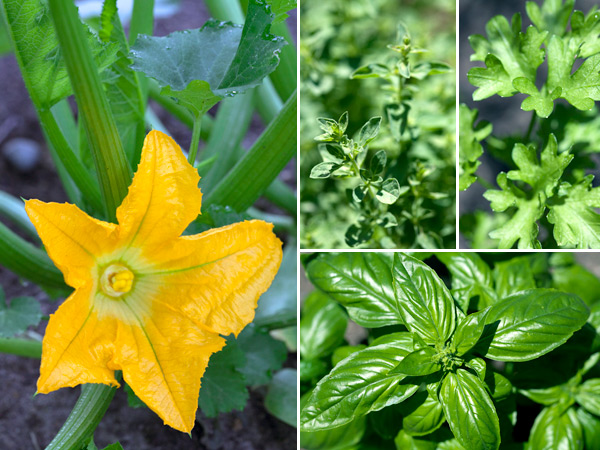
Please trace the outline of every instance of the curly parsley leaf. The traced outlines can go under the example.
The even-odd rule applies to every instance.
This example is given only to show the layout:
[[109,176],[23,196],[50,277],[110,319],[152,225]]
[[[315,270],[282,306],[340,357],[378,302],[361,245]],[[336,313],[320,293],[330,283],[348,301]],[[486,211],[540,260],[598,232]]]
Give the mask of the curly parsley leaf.
[[459,170],[459,187],[461,191],[466,189],[477,180],[475,173],[481,163],[478,159],[483,153],[483,148],[480,143],[492,133],[492,124],[486,121],[481,121],[474,125],[478,115],[478,110],[474,109],[470,110],[467,105],[461,103],[460,107],[459,140],[460,144],[459,161],[460,165]]
[[594,177],[590,174],[574,185],[564,182],[560,185],[557,197],[552,199],[549,203],[548,221],[554,225],[554,237],[560,247],[591,248],[600,248],[600,216],[593,208],[600,207],[600,188],[592,188],[591,184]]
[[[567,152],[557,154],[558,144],[554,135],[550,135],[547,146],[543,149],[539,162],[535,147],[518,144],[513,148],[512,159],[520,170],[512,170],[507,173],[501,172],[496,179],[501,190],[489,190],[484,193],[484,197],[491,202],[491,209],[497,212],[502,212],[514,206],[516,211],[509,221],[489,234],[491,238],[498,239],[500,248],[511,248],[516,242],[519,248],[541,248],[537,237],[539,229],[536,221],[542,217],[546,207],[545,202],[553,193],[559,182],[564,170],[574,157]],[[523,189],[517,185],[518,180],[522,182]],[[528,184],[531,189],[525,189]]]

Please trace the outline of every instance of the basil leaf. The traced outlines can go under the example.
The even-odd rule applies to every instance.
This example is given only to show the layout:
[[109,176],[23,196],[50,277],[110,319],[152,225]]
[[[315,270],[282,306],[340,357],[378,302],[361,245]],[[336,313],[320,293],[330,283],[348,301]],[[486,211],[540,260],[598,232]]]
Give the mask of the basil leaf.
[[[402,424],[403,428],[407,434],[414,436],[421,436],[429,434],[438,429],[445,421],[444,413],[442,406],[437,399],[432,396],[427,392],[423,392],[424,399],[420,399],[420,404],[416,405],[412,411],[407,414],[404,414]],[[417,395],[407,401],[410,403]]]
[[303,314],[300,323],[300,352],[303,359],[316,359],[330,355],[343,341],[348,320],[345,312],[341,306],[319,291],[314,291],[307,297],[302,310]]
[[443,381],[440,392],[440,398],[446,418],[455,437],[464,448],[471,450],[483,450],[498,449],[500,442],[500,433],[499,422],[495,407],[482,382],[479,378],[464,370],[459,369],[454,373],[449,373]]
[[[509,260],[496,263],[494,269],[494,276],[496,287],[497,296],[501,299],[519,291],[536,288],[534,273],[534,265],[539,262],[528,256],[513,258]],[[544,267],[544,272],[547,272],[547,267]]]
[[[337,428],[329,430],[324,430],[313,432],[300,431],[300,447],[306,450],[338,450],[347,449],[357,444],[363,437],[366,427],[366,417],[359,417],[347,424]],[[301,397],[300,402],[302,408],[305,405],[311,393],[307,393]]]
[[366,348],[366,345],[358,345],[356,346],[343,346],[336,348],[332,355],[331,360],[333,366],[337,365],[340,362],[351,354]]
[[437,354],[436,350],[432,347],[426,346],[407,355],[394,369],[390,371],[390,374],[394,374],[398,373],[411,376],[422,376],[431,374],[441,370],[441,365],[433,361],[433,359]]
[[470,299],[475,296],[479,296],[479,300],[477,309],[482,309],[495,303],[497,299],[493,286],[492,272],[488,265],[475,253],[440,253],[437,256],[446,266],[452,275],[452,284],[453,292],[457,295],[457,299],[463,310],[466,313],[469,306]]
[[480,358],[473,358],[465,363],[466,367],[473,369],[479,378],[483,381],[485,381],[486,374],[487,370],[486,364],[484,360]]
[[575,395],[576,401],[584,408],[591,413],[600,416],[600,379],[596,378],[585,381],[579,388]]
[[373,429],[377,434],[387,441],[394,439],[402,427],[402,406],[409,401],[411,401],[418,393],[407,400],[399,404],[389,406],[381,410],[372,412],[368,415],[369,427]]
[[444,343],[451,336],[455,326],[456,314],[454,301],[448,289],[436,273],[424,263],[408,255],[396,253],[392,270],[394,278],[393,283],[397,302],[403,306],[400,310],[404,323],[411,332],[418,334],[429,344]]
[[577,417],[582,427],[584,438],[585,444],[585,448],[589,449],[593,449],[596,444],[600,441],[600,419],[586,412],[582,407],[576,410]]
[[471,314],[460,322],[452,338],[452,342],[459,356],[463,355],[473,348],[480,338],[484,330],[487,310],[485,310],[477,313]]
[[412,351],[412,338],[409,333],[397,333],[386,337],[386,342],[354,353],[340,363],[318,383],[301,412],[300,419],[301,429],[305,431],[314,431],[333,428],[346,424],[361,416],[401,402],[415,393],[419,386],[402,382],[404,375],[389,375],[389,371]]
[[558,385],[546,388],[536,389],[525,389],[518,391],[523,395],[535,402],[547,406],[551,406],[558,403],[562,401],[564,402],[569,396],[568,392],[563,389],[563,385]]
[[478,346],[486,357],[501,361],[529,361],[545,354],[567,341],[572,334],[584,325],[589,315],[589,311],[584,303],[576,296],[549,289],[534,289],[515,294],[492,306],[488,309],[486,317],[486,325]]
[[583,431],[576,414],[574,408],[569,408],[563,412],[561,405],[555,405],[543,409],[536,419],[532,428],[530,435],[530,448],[541,449],[583,450]]
[[384,255],[377,253],[354,253],[328,254],[322,253],[308,264],[306,271],[308,278],[318,288],[346,307],[351,319],[362,326],[370,328],[402,323],[402,317],[400,313],[400,305],[395,296],[392,286],[392,276],[389,261]]
[[492,370],[486,370],[485,377],[485,385],[488,391],[494,400],[500,400],[504,399],[509,396],[512,392],[513,388],[512,383],[505,377],[499,373]]

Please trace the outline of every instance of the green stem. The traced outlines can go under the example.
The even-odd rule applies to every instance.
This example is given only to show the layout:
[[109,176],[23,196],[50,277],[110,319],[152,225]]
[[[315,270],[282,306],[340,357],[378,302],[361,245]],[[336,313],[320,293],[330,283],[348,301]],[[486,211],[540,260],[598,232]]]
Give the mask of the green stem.
[[132,175],[107,98],[89,47],[87,38],[76,8],[72,0],[49,0],[49,6],[61,50],[77,102],[96,167],[107,217],[112,221],[116,221],[116,209],[126,195]]
[[0,353],[11,354],[19,356],[40,359],[42,352],[42,343],[38,341],[22,339],[12,338],[8,339],[0,338]]
[[0,223],[0,265],[14,272],[18,275],[30,280],[39,285],[53,289],[65,290],[68,289],[64,282],[63,274],[56,267],[44,251],[37,248],[17,235],[8,228],[4,224]]
[[267,199],[277,206],[291,214],[295,217],[297,208],[297,197],[293,190],[281,180],[277,178],[273,182],[266,190],[264,194]]
[[0,214],[6,217],[19,227],[19,228],[27,233],[27,235],[35,240],[39,243],[40,239],[35,228],[31,222],[25,211],[23,201],[12,196],[0,190]]
[[273,181],[285,166],[296,153],[296,134],[297,126],[296,121],[297,99],[294,93],[288,100],[278,116],[269,125],[253,146],[207,197],[205,201],[205,207],[211,204],[226,205],[230,206],[237,211],[244,211],[253,204]]
[[532,111],[532,113],[528,128],[526,133],[525,140],[526,143],[529,142],[530,136],[534,128],[536,121],[537,115],[535,111]]
[[80,397],[61,429],[52,441],[46,448],[46,450],[78,450],[84,448],[87,444],[97,426],[107,410],[116,391],[116,388],[100,384],[87,384],[82,386]]
[[195,118],[194,123],[193,130],[190,147],[188,155],[188,162],[192,165],[194,165],[196,160],[200,139],[202,120],[203,115],[199,115]]

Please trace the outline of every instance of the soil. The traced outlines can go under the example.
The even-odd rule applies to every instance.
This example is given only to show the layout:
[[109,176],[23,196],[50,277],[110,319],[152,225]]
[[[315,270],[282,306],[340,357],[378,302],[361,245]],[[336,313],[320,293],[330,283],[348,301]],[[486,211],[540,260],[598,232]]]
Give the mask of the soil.
[[[230,449],[243,450],[264,449],[271,450],[296,448],[296,429],[271,416],[264,407],[265,390],[260,388],[250,392],[250,399],[245,409],[209,419],[199,411],[191,437],[163,425],[162,420],[147,408],[133,409],[128,406],[124,390],[119,390],[95,433],[95,442],[100,449],[118,440],[125,449],[147,450]],[[42,449],[49,443],[66,419],[79,395],[81,389],[61,389],[50,394],[33,397],[39,370],[39,360],[0,354],[0,449]],[[18,197],[60,202],[67,200],[49,154],[33,108],[21,78],[13,55],[0,58],[0,99],[0,146],[11,138],[24,137],[34,140],[42,147],[42,154],[36,169],[22,174],[9,164],[0,152],[0,189]],[[179,12],[169,18],[156,20],[155,35],[165,35],[174,30],[200,27],[208,17],[208,12],[202,3],[194,0],[183,0]],[[25,295],[40,299],[44,314],[53,313],[61,302],[51,302],[47,295],[35,285],[24,281],[0,266],[0,284],[4,289],[8,298]],[[159,108],[155,110],[175,139],[183,146],[187,145],[191,137],[191,131]],[[295,169],[293,161],[281,176],[283,180],[295,186]],[[256,117],[248,134],[249,142],[257,138],[263,126]],[[291,354],[285,365],[295,367],[295,355]],[[294,31],[297,19],[293,13],[288,22]],[[43,326],[34,331],[43,336]]]

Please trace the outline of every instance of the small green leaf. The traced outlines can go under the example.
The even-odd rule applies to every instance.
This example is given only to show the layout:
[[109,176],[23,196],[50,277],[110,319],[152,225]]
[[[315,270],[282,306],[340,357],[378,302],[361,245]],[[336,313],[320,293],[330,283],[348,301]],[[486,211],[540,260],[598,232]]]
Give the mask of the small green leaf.
[[230,338],[224,348],[211,356],[208,366],[202,378],[202,386],[198,399],[199,407],[206,416],[215,418],[218,414],[237,410],[243,410],[249,397],[244,375],[238,369],[245,367],[246,359],[243,352],[239,347],[235,339]]
[[325,150],[332,156],[342,161],[345,159],[345,153],[341,146],[337,144],[332,144],[326,143],[328,144],[324,144]]
[[452,344],[455,346],[458,356],[462,356],[474,347],[479,340],[486,324],[486,318],[487,310],[483,310],[469,315],[459,323],[452,338]]
[[297,373],[295,369],[285,368],[275,374],[269,386],[265,400],[265,407],[272,415],[291,426],[297,427]]
[[498,450],[500,443],[500,429],[499,422],[495,407],[481,380],[463,369],[459,369],[454,373],[450,372],[443,381],[440,392],[440,400],[443,407],[445,416],[454,435],[464,448],[472,450]]
[[436,350],[433,347],[427,346],[426,347],[416,350],[410,353],[393,369],[388,373],[393,374],[403,374],[409,376],[423,376],[431,374],[441,370],[441,365],[433,360],[437,354]]
[[578,408],[576,411],[577,417],[582,427],[584,438],[585,443],[584,448],[588,449],[592,449],[594,445],[600,442],[600,418],[594,416],[588,413],[582,408]]
[[530,95],[522,103],[521,108],[525,111],[535,110],[538,116],[545,118],[549,117],[554,108],[554,100],[559,97],[562,91],[560,87],[554,90],[551,94],[541,93],[530,79],[523,77],[518,77],[513,82],[514,89],[523,94]]
[[396,217],[391,213],[390,212],[386,212],[386,213],[377,219],[377,224],[385,228],[392,228],[398,226],[398,221]]
[[530,448],[541,449],[547,449],[583,450],[583,432],[574,409],[570,408],[563,412],[561,405],[553,405],[542,410],[534,422],[530,435]]
[[386,166],[387,162],[387,155],[384,150],[380,150],[372,156],[369,166],[370,171],[374,174],[381,174],[384,170]]
[[589,412],[597,416],[600,416],[600,379],[596,378],[587,380],[580,385],[575,395],[576,401]]
[[460,146],[459,159],[459,190],[466,190],[470,185],[476,181],[475,173],[480,164],[479,158],[483,153],[483,148],[480,142],[489,136],[492,131],[492,125],[486,121],[480,121],[475,125],[478,113],[476,109],[470,110],[467,105],[461,104],[459,108],[459,142]]
[[348,321],[347,316],[342,307],[320,291],[313,291],[306,299],[302,309],[302,315],[300,323],[300,351],[302,358],[309,359],[313,359],[325,357],[329,355],[343,342],[344,336]]
[[382,118],[380,117],[372,117],[368,122],[364,124],[359,133],[358,142],[361,147],[365,147],[378,135]]
[[488,308],[486,316],[486,326],[479,343],[478,347],[486,357],[501,361],[526,361],[540,357],[566,342],[572,335],[584,325],[589,315],[589,311],[584,303],[576,296],[548,289],[533,289],[512,295]]
[[350,247],[356,247],[363,244],[369,242],[373,235],[373,229],[368,223],[358,224],[353,224],[346,230],[345,237],[345,243]]
[[211,19],[201,29],[178,31],[164,37],[139,36],[131,50],[134,70],[140,71],[157,80],[163,89],[162,93],[175,97],[185,106],[197,116],[202,115],[223,97],[239,94],[259,85],[265,77],[275,70],[279,62],[279,53],[285,44],[285,39],[270,34],[270,28],[274,17],[268,6],[257,0],[250,0],[243,30],[239,25],[221,22]]
[[378,63],[374,63],[368,65],[362,66],[357,69],[351,74],[350,78],[353,79],[379,78],[383,78],[385,75],[389,74],[390,70],[386,65]]
[[38,301],[31,297],[17,297],[12,299],[9,306],[6,301],[3,289],[0,285],[0,337],[10,338],[27,330],[28,327],[38,325],[42,317],[42,313],[40,305]]
[[[412,436],[421,436],[430,434],[439,428],[445,421],[444,413],[442,406],[431,394],[427,393],[425,400],[409,413],[403,416],[402,426],[406,433]],[[417,397],[418,394],[404,403],[411,403],[413,398]]]
[[342,165],[330,162],[322,162],[313,167],[310,174],[310,178],[314,179],[318,179],[329,178],[333,172],[340,168]]
[[397,365],[412,349],[412,336],[408,333],[398,333],[387,335],[385,341],[354,353],[340,363],[318,383],[301,412],[300,418],[301,430],[312,431],[334,428],[349,423],[356,418],[391,405],[401,402],[416,392],[418,386],[408,383],[402,383],[403,375],[389,375],[389,371]]
[[383,183],[380,190],[376,193],[376,198],[382,203],[391,205],[391,204],[395,203],[400,196],[409,191],[409,187],[405,186],[401,188],[397,179],[393,178],[387,178]]
[[306,266],[306,273],[310,281],[319,289],[343,305],[348,311],[350,318],[360,325],[366,327],[371,328],[402,323],[401,308],[396,299],[392,286],[391,261],[382,253],[358,253],[348,252],[343,254],[321,253]]
[[141,408],[146,407],[145,403],[136,395],[131,387],[126,383],[124,385],[124,389],[127,395],[127,402],[130,408]]
[[408,255],[398,253],[394,255],[393,274],[394,278],[393,284],[397,302],[401,306],[399,310],[404,323],[411,332],[419,334],[428,344],[443,344],[452,334],[455,327],[456,313],[453,299],[448,289],[435,271],[424,263]]

